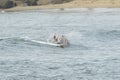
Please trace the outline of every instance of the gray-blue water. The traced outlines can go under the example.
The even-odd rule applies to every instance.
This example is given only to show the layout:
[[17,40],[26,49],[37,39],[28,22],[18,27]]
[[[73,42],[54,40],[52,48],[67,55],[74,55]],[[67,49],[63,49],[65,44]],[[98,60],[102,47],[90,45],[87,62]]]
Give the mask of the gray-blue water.
[[[103,9],[97,8],[99,9],[86,9],[82,8],[84,9],[74,9],[62,11],[56,10],[48,10],[34,11],[16,12],[0,13],[0,80],[120,80],[120,9],[115,8]],[[22,39],[23,37],[26,38],[26,37],[31,39],[38,40],[42,40],[46,41],[50,35],[54,33],[54,32],[66,35],[71,44],[69,47],[61,48],[52,46],[33,43],[29,41]]]

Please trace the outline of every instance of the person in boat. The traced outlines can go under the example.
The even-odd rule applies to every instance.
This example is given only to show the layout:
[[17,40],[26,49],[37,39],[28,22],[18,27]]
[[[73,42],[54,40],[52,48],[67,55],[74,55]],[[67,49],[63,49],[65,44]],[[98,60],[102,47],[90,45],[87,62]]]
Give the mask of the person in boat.
[[69,43],[65,36],[63,34],[60,39],[60,42],[58,42],[64,45],[68,45]]
[[58,43],[58,35],[55,33],[54,32],[53,38],[54,42],[53,40],[54,43]]
[[55,33],[54,32],[53,39],[53,43],[55,43],[59,44],[68,45],[69,43],[66,37],[63,35],[60,37]]

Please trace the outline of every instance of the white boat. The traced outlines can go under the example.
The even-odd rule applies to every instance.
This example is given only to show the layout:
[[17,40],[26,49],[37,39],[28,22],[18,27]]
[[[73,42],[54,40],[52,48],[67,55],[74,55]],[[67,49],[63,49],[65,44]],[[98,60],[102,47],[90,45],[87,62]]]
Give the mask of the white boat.
[[54,46],[59,47],[64,47],[64,45],[62,44],[49,42],[45,41],[47,42],[43,41],[33,40],[29,40],[32,42],[42,44]]

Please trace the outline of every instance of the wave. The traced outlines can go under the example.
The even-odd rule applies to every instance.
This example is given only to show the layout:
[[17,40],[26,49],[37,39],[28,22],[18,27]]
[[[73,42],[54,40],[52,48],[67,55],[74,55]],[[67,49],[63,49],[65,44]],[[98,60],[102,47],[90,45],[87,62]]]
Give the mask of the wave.
[[[30,38],[28,37],[15,37],[9,38],[10,37],[6,38],[1,38],[0,40],[0,44],[4,45],[1,47],[5,47],[3,46],[8,47],[20,47],[21,46],[25,48],[26,47],[30,47],[28,46],[32,47],[30,46],[35,47],[35,46],[38,47],[36,46],[41,47],[42,46],[44,48],[48,47],[47,48],[49,47],[46,45],[41,44],[32,42]],[[81,50],[86,50],[90,49],[86,46],[83,45],[85,44],[78,44],[70,43],[70,46],[65,48],[67,49],[74,50],[72,49]],[[51,45],[49,48],[53,48]]]
[[81,43],[81,39],[83,38],[83,34],[81,32],[77,32],[73,31],[71,32],[70,32],[66,34],[65,34],[70,43],[74,44],[75,45],[79,45],[77,44]]
[[5,38],[0,38],[0,43],[4,45],[12,45],[15,44],[13,45],[20,44],[24,44],[28,42],[25,38],[17,37],[9,37]]
[[98,31],[96,35],[95,35],[97,39],[104,41],[109,41],[120,40],[120,31],[118,30],[109,30],[111,31],[101,30],[103,31]]

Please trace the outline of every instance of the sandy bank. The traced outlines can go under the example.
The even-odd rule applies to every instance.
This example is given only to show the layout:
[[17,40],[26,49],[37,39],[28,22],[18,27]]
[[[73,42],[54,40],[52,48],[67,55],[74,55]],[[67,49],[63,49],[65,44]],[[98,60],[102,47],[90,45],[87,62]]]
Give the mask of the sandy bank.
[[61,8],[119,8],[120,6],[120,0],[75,0],[67,3],[59,4],[54,4],[53,6],[53,4],[38,6],[18,6],[13,8],[7,9],[4,10],[6,11],[17,11],[32,10],[47,9],[53,9],[58,8],[56,9]]

